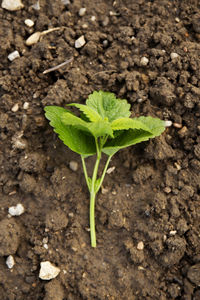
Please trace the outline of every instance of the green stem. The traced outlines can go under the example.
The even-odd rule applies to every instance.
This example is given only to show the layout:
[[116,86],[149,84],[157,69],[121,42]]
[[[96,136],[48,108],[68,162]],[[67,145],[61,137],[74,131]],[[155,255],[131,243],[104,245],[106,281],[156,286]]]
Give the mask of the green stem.
[[88,176],[86,166],[84,157],[81,155],[82,164],[85,178],[87,185],[87,186],[90,192],[90,188]]
[[109,164],[112,157],[112,156],[113,155],[109,156],[106,163],[102,174],[101,179],[98,186],[96,190],[96,194],[98,192],[103,182],[107,169]]
[[96,247],[96,239],[95,222],[95,198],[96,196],[95,185],[97,177],[98,169],[101,157],[101,153],[99,150],[98,142],[96,138],[95,143],[96,141],[97,157],[96,162],[95,164],[93,173],[92,178],[90,194],[90,229],[91,245],[92,247]]

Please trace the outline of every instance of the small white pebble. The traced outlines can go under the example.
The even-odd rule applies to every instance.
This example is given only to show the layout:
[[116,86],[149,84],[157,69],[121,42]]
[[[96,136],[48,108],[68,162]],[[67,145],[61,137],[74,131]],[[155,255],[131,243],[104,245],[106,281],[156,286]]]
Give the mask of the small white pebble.
[[85,45],[86,42],[83,34],[82,36],[78,38],[75,42],[75,48],[80,48]]
[[85,29],[89,28],[88,27],[88,24],[84,23],[83,25],[82,23],[82,28]]
[[172,60],[179,57],[180,56],[176,53],[172,52],[170,55],[170,56]]
[[170,236],[174,236],[177,232],[176,230],[173,230],[169,232]]
[[27,42],[25,42],[27,46],[30,46],[35,44],[39,41],[41,34],[41,32],[36,32],[34,33],[30,36],[29,37],[26,41]]
[[69,166],[72,171],[77,171],[78,169],[78,163],[75,161],[70,161]]
[[57,277],[60,272],[60,269],[52,264],[48,261],[45,261],[43,262],[40,263],[41,268],[40,266],[39,278],[43,280],[50,280],[56,277]]
[[178,24],[180,21],[181,20],[177,17],[176,16],[175,20]]
[[28,102],[24,102],[23,107],[23,109],[27,110],[29,107],[29,103]]
[[43,238],[42,243],[44,244],[48,243],[48,237],[44,237],[46,238]]
[[144,244],[141,240],[137,245],[137,249],[139,250],[143,250],[144,248]]
[[17,102],[11,109],[12,112],[17,112],[19,109],[19,104]]
[[178,171],[180,171],[181,170],[181,166],[176,162],[174,164]]
[[173,123],[173,126],[176,128],[182,128],[182,124],[178,123]]
[[8,55],[8,59],[11,61],[15,60],[15,59],[20,57],[20,55],[18,51],[16,50],[14,51]]
[[169,187],[165,187],[164,190],[165,193],[169,194],[171,192],[171,188]]
[[25,139],[19,138],[15,138],[15,137],[12,139],[13,143],[13,148],[20,149],[22,150],[26,148],[27,146],[27,141]]
[[34,22],[30,19],[26,19],[24,22],[26,26],[27,25],[29,27],[33,27],[34,26]]
[[24,6],[22,2],[20,1],[22,0],[3,0],[1,6],[3,8],[10,11],[16,11],[22,9]]
[[165,127],[169,127],[172,126],[172,121],[170,120],[166,120],[165,123]]
[[48,244],[46,243],[42,245],[44,246],[43,247],[47,250],[48,248]]
[[6,260],[6,264],[10,270],[11,269],[12,269],[15,264],[15,263],[14,259],[12,255],[9,255]]
[[94,22],[96,19],[95,15],[94,17],[93,15],[91,18],[91,22],[92,20]]
[[79,16],[81,16],[81,17],[85,15],[86,11],[86,9],[87,8],[84,7],[80,8],[79,12]]
[[142,57],[140,62],[142,66],[146,66],[149,62],[149,59],[146,57]]
[[13,206],[9,207],[8,211],[11,216],[19,216],[24,213],[25,209],[24,211],[24,206],[20,203],[19,203],[15,206]]
[[108,168],[106,173],[109,174],[110,174],[115,170],[115,166]]

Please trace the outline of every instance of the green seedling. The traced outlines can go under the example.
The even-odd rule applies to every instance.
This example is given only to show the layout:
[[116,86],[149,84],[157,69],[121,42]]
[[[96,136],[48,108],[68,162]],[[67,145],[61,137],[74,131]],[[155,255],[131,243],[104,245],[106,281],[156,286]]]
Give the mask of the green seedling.
[[[68,109],[56,106],[45,106],[45,115],[63,143],[73,151],[81,155],[82,164],[85,177],[90,196],[90,226],[91,246],[96,248],[95,215],[95,198],[102,184],[110,161],[113,155],[119,150],[138,143],[142,142],[160,135],[165,129],[165,122],[157,118],[147,117],[130,118],[130,104],[125,100],[117,99],[113,93],[100,91],[98,92],[94,91],[86,101],[86,105],[75,103],[67,105],[68,107],[73,106],[80,110],[80,116],[78,117]],[[96,161],[94,165],[93,173],[91,177],[88,176],[85,159],[91,155],[96,155]],[[102,153],[107,154],[107,161],[100,177],[98,177],[98,170]]]

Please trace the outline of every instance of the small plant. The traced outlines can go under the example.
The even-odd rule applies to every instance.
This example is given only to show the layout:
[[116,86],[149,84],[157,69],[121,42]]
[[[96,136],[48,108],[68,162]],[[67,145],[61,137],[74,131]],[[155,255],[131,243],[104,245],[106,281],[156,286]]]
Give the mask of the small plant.
[[[142,142],[160,135],[165,129],[165,122],[157,118],[148,117],[130,118],[130,104],[125,100],[117,99],[113,93],[100,91],[98,92],[94,91],[88,98],[85,105],[74,103],[67,105],[77,107],[80,111],[80,116],[78,117],[70,111],[61,107],[55,106],[45,106],[45,117],[50,120],[50,124],[63,142],[66,145],[73,151],[81,155],[82,165],[88,189],[90,193],[90,226],[91,246],[96,248],[95,217],[95,198],[102,184],[110,161],[113,155],[120,149]],[[96,154],[96,160],[93,171],[92,177],[89,177],[86,169],[85,158]],[[108,156],[102,175],[98,178],[98,169],[102,153]]]

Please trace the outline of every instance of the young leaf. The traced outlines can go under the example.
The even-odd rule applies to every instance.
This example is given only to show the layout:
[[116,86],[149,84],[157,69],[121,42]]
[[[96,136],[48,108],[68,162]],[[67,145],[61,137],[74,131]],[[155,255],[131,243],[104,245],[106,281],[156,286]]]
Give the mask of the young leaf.
[[66,112],[67,113],[63,113],[61,117],[61,121],[66,125],[70,125],[74,126],[78,129],[90,133],[96,138],[100,137],[101,136],[109,135],[109,136],[113,137],[113,132],[111,126],[111,124],[106,121],[102,120],[95,122],[87,122],[75,116],[70,113]]
[[139,129],[142,129],[146,131],[147,131],[151,130],[141,121],[137,118],[133,119],[129,118],[121,118],[114,120],[111,124],[113,131],[118,130]]
[[81,112],[83,112],[86,117],[92,122],[96,122],[102,120],[102,117],[92,108],[86,105],[75,103],[71,103],[73,104],[68,104],[68,106],[73,106],[79,108]]
[[64,125],[61,120],[61,116],[63,113],[67,113],[69,112],[65,109],[57,106],[46,106],[45,109],[45,114],[46,118],[50,121],[50,125],[54,128],[54,130],[58,135],[65,145],[66,145],[73,151],[79,154],[88,156],[96,153],[96,148],[94,138],[83,131],[71,126]]
[[115,138],[107,141],[102,150],[102,151],[108,155],[112,155],[118,151],[118,150],[147,140],[154,137],[158,136],[165,130],[165,126],[164,121],[155,118],[149,117],[139,117],[141,118],[133,119],[133,121],[137,120],[145,125],[147,129],[147,131],[143,129],[129,129],[124,131]]
[[86,102],[86,105],[92,108],[104,119],[106,118],[111,122],[116,119],[124,117],[129,117],[131,113],[130,112],[130,104],[128,104],[126,100],[117,99],[113,93],[105,92],[101,91],[97,92],[96,91],[89,95],[89,96]]

